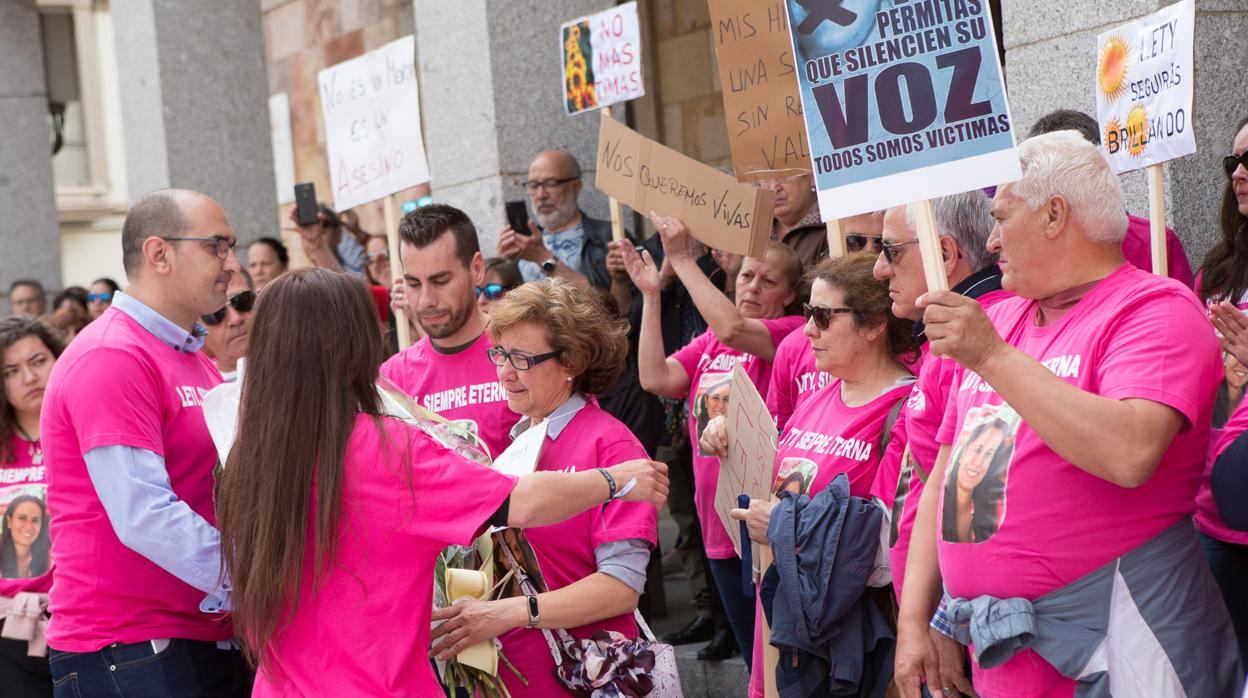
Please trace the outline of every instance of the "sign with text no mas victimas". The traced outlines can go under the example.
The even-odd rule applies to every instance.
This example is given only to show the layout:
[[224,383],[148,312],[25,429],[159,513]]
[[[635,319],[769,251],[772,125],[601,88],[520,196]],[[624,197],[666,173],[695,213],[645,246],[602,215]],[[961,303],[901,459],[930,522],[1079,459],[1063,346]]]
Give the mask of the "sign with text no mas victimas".
[[989,9],[985,0],[930,0],[885,5],[881,0],[786,0],[786,4],[821,212],[829,220],[1017,180],[1021,176]]

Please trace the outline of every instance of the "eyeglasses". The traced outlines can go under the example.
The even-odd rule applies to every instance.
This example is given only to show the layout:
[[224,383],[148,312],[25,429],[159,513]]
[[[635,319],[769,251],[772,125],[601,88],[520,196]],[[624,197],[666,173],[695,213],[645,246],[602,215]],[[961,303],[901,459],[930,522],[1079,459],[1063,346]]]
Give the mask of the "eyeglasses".
[[249,312],[253,309],[256,299],[256,294],[252,291],[248,290],[239,293],[228,299],[227,304],[219,310],[211,314],[201,316],[201,321],[207,326],[215,326],[224,321],[227,313],[227,308],[232,307],[237,313],[245,313]]
[[368,255],[369,263],[374,263],[380,260],[389,261],[390,257],[388,251],[383,251]]
[[506,287],[501,284],[494,283],[488,284],[483,287],[476,287],[477,296],[484,295],[489,301],[495,301],[501,298],[511,289]]
[[878,251],[882,244],[882,236],[875,236],[859,234],[848,234],[844,236],[846,244],[847,250],[851,252],[857,252],[866,249],[873,251]]
[[88,302],[94,302],[98,301],[103,302],[110,302],[112,298],[112,293],[88,293],[87,298]]
[[880,250],[888,264],[894,264],[901,259],[900,248],[906,245],[916,244],[920,241],[917,239],[909,241],[897,243],[887,242],[881,242],[880,246]]
[[215,246],[214,251],[217,257],[223,260],[228,258],[229,252],[235,248],[236,242],[232,242],[226,238],[221,236],[210,236],[208,237],[162,237],[161,240],[172,241],[190,241],[213,242]]
[[842,307],[834,308],[803,303],[803,315],[808,322],[813,319],[816,328],[820,331],[825,331],[827,330],[834,315],[844,313],[850,313],[855,312],[851,309]]
[[516,371],[526,371],[541,363],[560,355],[562,351],[556,351],[535,355],[519,352],[508,352],[499,347],[495,347],[487,350],[487,355],[495,365],[501,367],[508,361]]
[[1242,165],[1248,172],[1248,151],[1238,155],[1228,155],[1223,158],[1223,167],[1228,177],[1231,177],[1238,167]]
[[553,190],[567,183],[578,180],[580,177],[566,177],[564,178],[550,178],[538,181],[526,181],[525,186],[526,190],[531,193],[535,193],[540,189],[544,188],[548,191]]

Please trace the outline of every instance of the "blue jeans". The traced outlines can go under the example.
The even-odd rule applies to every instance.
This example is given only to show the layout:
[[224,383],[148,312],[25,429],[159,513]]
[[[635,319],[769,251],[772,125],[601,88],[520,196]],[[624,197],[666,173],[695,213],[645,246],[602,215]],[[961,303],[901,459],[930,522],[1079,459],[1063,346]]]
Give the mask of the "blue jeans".
[[712,578],[717,588],[729,623],[748,670],[751,664],[754,629],[756,595],[752,594],[747,597],[742,587],[742,564],[740,558],[734,557],[726,559],[707,559]]
[[157,653],[150,642],[123,644],[115,643],[95,652],[79,653],[49,650],[55,698],[153,698],[178,697],[247,698],[250,694],[254,677],[240,651],[219,649],[215,642],[174,639]]
[[1200,533],[1199,536],[1203,550],[1227,607],[1237,638],[1242,661],[1248,665],[1248,593],[1248,546],[1225,542]]

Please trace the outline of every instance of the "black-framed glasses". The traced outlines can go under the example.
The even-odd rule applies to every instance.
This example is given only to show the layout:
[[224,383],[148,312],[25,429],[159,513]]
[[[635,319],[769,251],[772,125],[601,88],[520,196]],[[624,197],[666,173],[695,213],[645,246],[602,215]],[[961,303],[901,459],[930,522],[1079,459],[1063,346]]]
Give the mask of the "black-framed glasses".
[[220,236],[178,236],[176,237],[161,237],[162,240],[171,241],[193,241],[210,242],[214,243],[214,251],[217,257],[223,260],[228,258],[229,252],[235,248],[236,242],[232,242],[227,238]]
[[916,244],[920,241],[916,239],[905,242],[881,242],[880,247],[880,251],[883,255],[887,263],[894,264],[901,259],[901,253],[900,248],[912,244]]
[[255,292],[248,290],[237,293],[227,300],[227,305],[214,313],[201,316],[201,321],[207,326],[215,326],[224,321],[227,313],[227,308],[232,307],[237,313],[246,313],[251,311],[254,307],[256,296]]
[[882,236],[878,236],[859,234],[846,234],[844,237],[848,252],[856,252],[864,250],[879,251],[883,240]]
[[1230,154],[1223,158],[1223,167],[1228,177],[1231,177],[1237,168],[1242,165],[1248,172],[1248,150],[1238,155]]
[[816,328],[820,331],[826,331],[828,328],[834,315],[838,314],[855,312],[851,309],[842,307],[832,308],[826,306],[812,305],[803,302],[803,315],[808,322],[813,320]]
[[578,180],[580,177],[575,177],[555,178],[550,178],[538,181],[532,180],[525,182],[525,187],[528,192],[534,193],[543,188],[549,191],[553,190],[567,183]]
[[555,351],[534,355],[516,351],[508,352],[499,347],[494,347],[486,351],[488,356],[495,365],[501,367],[508,361],[516,371],[526,371],[537,365],[560,355],[562,351]]
[[484,286],[476,288],[477,297],[483,295],[490,301],[496,301],[503,297],[510,289],[498,283],[491,283]]
[[103,302],[110,302],[112,298],[112,293],[88,293],[87,298],[88,302],[94,302],[98,301]]

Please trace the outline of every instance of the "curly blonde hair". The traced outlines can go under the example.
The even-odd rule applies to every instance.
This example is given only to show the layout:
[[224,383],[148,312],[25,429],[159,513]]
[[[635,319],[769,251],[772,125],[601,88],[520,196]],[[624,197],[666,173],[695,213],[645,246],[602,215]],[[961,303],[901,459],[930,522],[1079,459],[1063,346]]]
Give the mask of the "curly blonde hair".
[[543,328],[552,350],[559,352],[558,361],[573,378],[574,391],[592,394],[601,393],[613,385],[624,367],[628,346],[628,322],[615,319],[603,304],[583,287],[561,279],[549,279],[521,285],[496,302],[490,310],[488,329],[492,341],[497,342],[505,331],[522,324],[530,324]]

